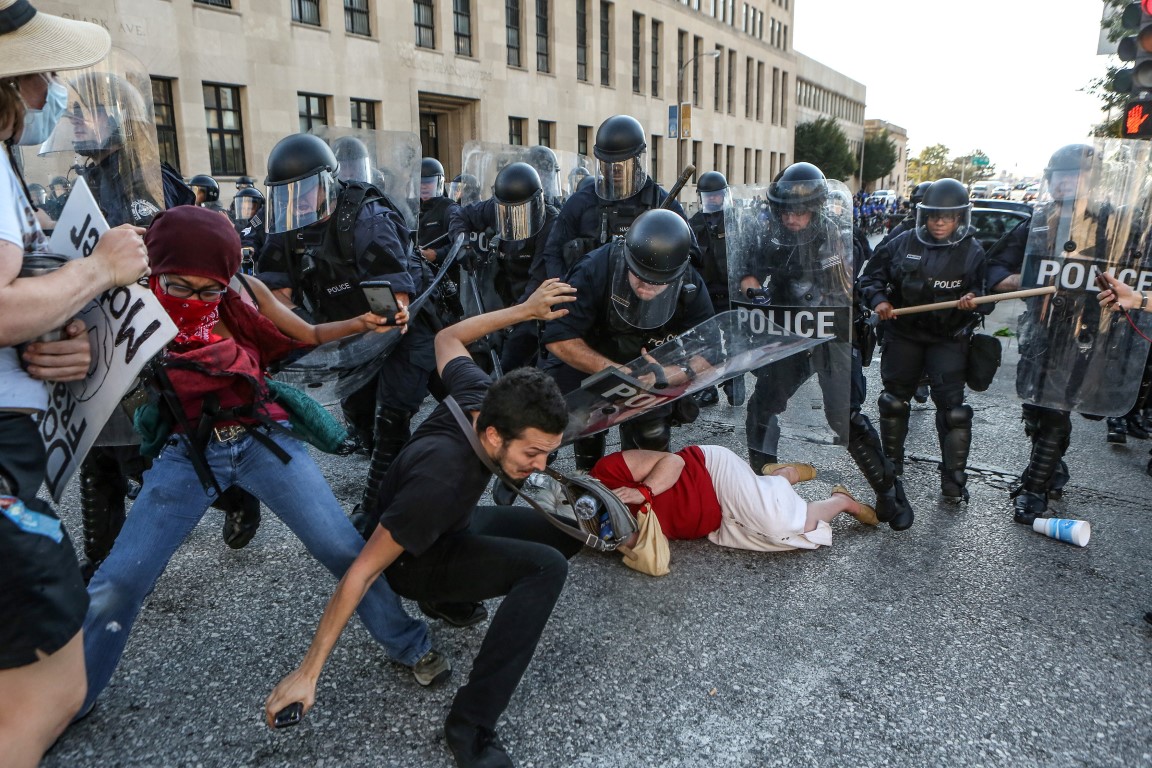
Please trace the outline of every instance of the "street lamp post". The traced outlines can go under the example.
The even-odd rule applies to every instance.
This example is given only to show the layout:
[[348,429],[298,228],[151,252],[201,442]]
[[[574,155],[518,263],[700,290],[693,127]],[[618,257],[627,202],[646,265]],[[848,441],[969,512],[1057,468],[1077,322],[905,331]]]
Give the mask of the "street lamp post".
[[677,112],[677,156],[676,173],[677,175],[684,169],[684,157],[683,112],[682,108],[683,100],[684,72],[686,68],[698,58],[707,57],[718,59],[722,53],[717,50],[699,54],[690,58],[681,65],[678,71],[677,100],[676,104]]

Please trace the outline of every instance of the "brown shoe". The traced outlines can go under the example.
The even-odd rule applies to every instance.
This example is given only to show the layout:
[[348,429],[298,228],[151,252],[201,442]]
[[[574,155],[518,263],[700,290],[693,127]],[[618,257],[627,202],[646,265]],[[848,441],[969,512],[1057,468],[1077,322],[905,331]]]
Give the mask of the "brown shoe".
[[879,521],[873,508],[858,501],[843,485],[835,485],[832,490],[832,495],[841,494],[847,496],[858,504],[859,508],[859,512],[853,515],[858,521],[866,525],[873,526],[878,525]]
[[761,469],[761,474],[767,476],[782,468],[791,467],[797,471],[799,478],[797,482],[806,482],[814,479],[817,475],[817,471],[813,465],[805,463],[766,463]]

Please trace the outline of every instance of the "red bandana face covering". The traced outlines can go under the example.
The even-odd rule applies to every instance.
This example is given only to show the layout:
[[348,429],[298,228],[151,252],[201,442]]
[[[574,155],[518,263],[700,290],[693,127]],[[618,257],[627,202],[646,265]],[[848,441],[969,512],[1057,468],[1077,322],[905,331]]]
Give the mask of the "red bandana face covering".
[[197,343],[208,343],[213,340],[211,331],[219,319],[219,301],[208,302],[192,298],[183,299],[168,295],[160,285],[158,276],[152,276],[150,280],[151,289],[178,328],[178,332],[172,343],[180,344]]

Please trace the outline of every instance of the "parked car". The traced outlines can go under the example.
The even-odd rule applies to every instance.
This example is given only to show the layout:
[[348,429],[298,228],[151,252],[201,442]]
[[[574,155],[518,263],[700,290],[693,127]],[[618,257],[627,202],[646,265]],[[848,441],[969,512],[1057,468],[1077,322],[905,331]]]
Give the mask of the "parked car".
[[869,202],[880,203],[886,206],[886,207],[892,205],[896,199],[896,193],[892,190],[882,189],[875,191],[869,195],[868,200]]
[[992,199],[1000,199],[1005,200],[1009,199],[1010,188],[1005,183],[994,187],[990,197]]
[[1039,184],[1033,183],[1027,186],[1022,197],[1022,201],[1027,203],[1034,202],[1038,196]]
[[975,199],[977,198],[986,199],[990,198],[992,186],[989,182],[973,182],[969,188],[969,194],[970,198]]
[[985,251],[989,250],[998,240],[1022,222],[1027,221],[1032,215],[1032,206],[1022,202],[998,199],[973,199],[971,217],[976,239],[980,242]]

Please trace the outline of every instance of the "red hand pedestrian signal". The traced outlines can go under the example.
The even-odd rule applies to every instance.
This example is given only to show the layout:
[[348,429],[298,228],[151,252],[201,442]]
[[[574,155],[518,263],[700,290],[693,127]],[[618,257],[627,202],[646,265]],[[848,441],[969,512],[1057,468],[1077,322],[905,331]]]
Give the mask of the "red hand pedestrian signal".
[[1152,115],[1152,103],[1146,102],[1133,102],[1126,107],[1123,129],[1123,136],[1128,137],[1147,137],[1152,136],[1152,125],[1147,124],[1149,119]]

